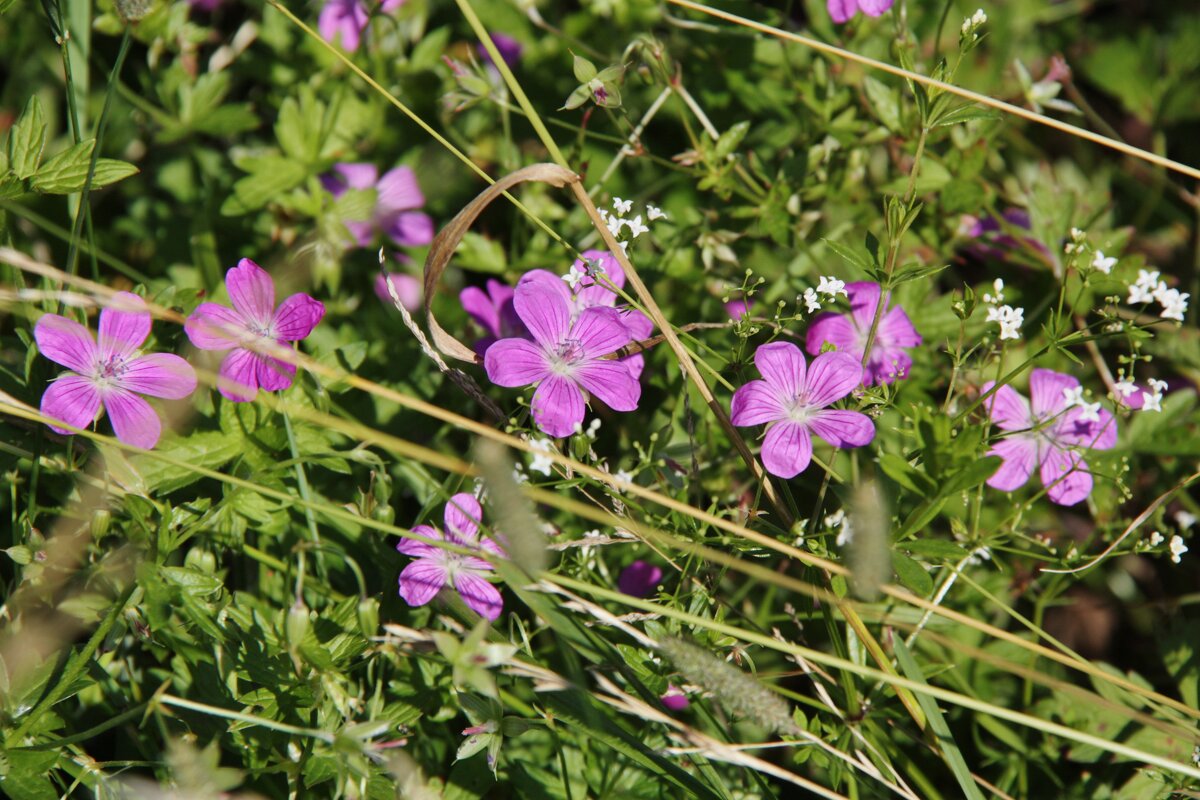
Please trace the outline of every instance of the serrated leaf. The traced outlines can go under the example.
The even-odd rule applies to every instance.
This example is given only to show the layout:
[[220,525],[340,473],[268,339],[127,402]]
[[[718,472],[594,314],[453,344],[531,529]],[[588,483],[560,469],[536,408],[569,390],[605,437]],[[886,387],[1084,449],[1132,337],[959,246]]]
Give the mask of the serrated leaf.
[[[92,154],[95,147],[95,140],[91,139],[79,143],[58,154],[42,165],[31,180],[31,188],[41,193],[54,194],[67,194],[81,191],[87,183]],[[132,164],[115,159],[99,158],[97,162],[91,185],[96,188],[113,183],[138,172]]]
[[234,216],[259,209],[275,198],[301,184],[309,175],[308,165],[277,155],[273,155],[249,160],[253,164],[252,173],[234,183],[234,194],[225,201],[220,210],[222,215]]
[[46,139],[46,126],[40,101],[37,96],[31,96],[22,113],[10,131],[7,152],[10,167],[19,179],[26,180],[35,174],[41,161]]

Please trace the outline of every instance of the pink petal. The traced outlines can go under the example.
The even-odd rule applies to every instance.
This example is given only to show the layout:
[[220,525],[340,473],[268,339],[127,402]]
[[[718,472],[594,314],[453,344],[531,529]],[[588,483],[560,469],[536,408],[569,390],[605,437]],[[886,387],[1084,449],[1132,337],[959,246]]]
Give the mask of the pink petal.
[[810,462],[812,454],[812,445],[809,430],[803,425],[791,421],[777,423],[769,428],[764,439],[761,456],[764,466],[768,472],[781,478],[790,479],[806,469]]
[[431,217],[426,214],[418,212],[404,212],[395,216],[386,227],[385,232],[396,244],[406,247],[420,247],[430,244],[434,238],[434,223]]
[[903,350],[898,348],[882,347],[878,340],[872,347],[872,353],[865,368],[864,385],[887,384],[906,377],[912,364],[912,358]]
[[531,385],[550,375],[546,352],[539,346],[525,339],[510,338],[498,341],[491,345],[485,353],[484,366],[489,379],[497,385],[507,387],[517,387]]
[[519,283],[514,292],[514,306],[517,313],[532,335],[539,343],[550,349],[557,349],[569,331],[571,324],[571,315],[567,300],[559,293],[537,282]]
[[868,445],[875,437],[875,428],[871,418],[860,412],[849,410],[825,410],[813,414],[808,421],[810,431],[836,447],[856,447]]
[[324,304],[303,293],[298,293],[287,298],[274,313],[274,319],[271,327],[277,337],[288,342],[299,341],[307,337],[323,317],[325,310]]
[[297,369],[295,365],[279,359],[261,354],[255,354],[257,382],[260,388],[266,391],[281,391],[291,387]]
[[1051,447],[1046,453],[1041,465],[1041,477],[1050,499],[1057,504],[1067,506],[1079,503],[1089,495],[1093,487],[1093,480],[1086,463],[1078,454],[1067,450]]
[[[1034,426],[1028,401],[1009,385],[1002,385],[993,395],[984,401],[984,406],[987,410],[991,421],[1004,431],[1026,430]],[[985,395],[996,385],[993,381],[989,381],[981,387],[981,393]]]
[[583,396],[579,388],[572,380],[553,374],[538,385],[531,402],[532,415],[535,422],[542,431],[553,437],[563,437],[571,435],[575,430],[576,425],[582,422],[585,413]]
[[[80,429],[85,429],[92,423],[100,409],[101,401],[100,394],[89,379],[76,375],[67,375],[52,382],[41,398],[40,409],[42,414]],[[49,426],[59,434],[69,435],[75,432],[53,425]]]
[[845,285],[855,326],[863,333],[864,338],[874,321],[874,317],[881,293],[881,286],[874,282],[852,282]]
[[851,391],[862,383],[863,368],[858,358],[842,352],[828,352],[815,356],[808,372],[806,398],[808,406],[815,408],[822,408],[848,395]]
[[585,362],[577,367],[573,377],[592,395],[616,411],[635,411],[640,399],[641,387],[630,371],[628,366],[620,361],[610,360],[596,360]]
[[351,236],[354,242],[360,247],[366,248],[370,246],[374,237],[374,229],[373,224],[369,222],[349,220],[343,220],[342,223]]
[[235,402],[246,402],[254,399],[258,389],[258,364],[256,354],[249,350],[239,348],[232,351],[225,357],[219,370],[218,390],[226,398]]
[[489,620],[494,621],[499,617],[503,609],[503,602],[499,591],[490,583],[477,575],[464,570],[456,573],[454,577],[454,584],[467,606]]
[[644,356],[640,353],[636,353],[627,357],[616,360],[628,369],[630,376],[637,382],[644,371],[645,361]]
[[643,560],[635,560],[620,572],[617,583],[618,588],[622,593],[632,596],[642,598],[648,597],[653,592],[663,576],[663,570],[659,567]]
[[1034,419],[1044,420],[1057,414],[1065,408],[1066,400],[1063,390],[1074,389],[1080,385],[1077,379],[1069,375],[1042,368],[1033,369],[1030,378],[1031,403]]
[[458,544],[468,544],[475,541],[478,537],[479,526],[483,516],[480,504],[476,498],[471,493],[457,493],[450,498],[444,509],[444,517],[445,529],[451,540],[456,540]]
[[361,34],[368,22],[368,14],[360,0],[328,0],[322,10],[318,20],[318,29],[322,37],[331,43],[336,42],[340,34],[341,44],[346,50],[353,51],[358,48]]
[[269,274],[250,259],[242,259],[236,267],[229,270],[226,276],[226,286],[234,308],[248,321],[256,323],[259,327],[265,330],[271,322],[275,307],[275,294],[273,281]]
[[91,333],[82,325],[65,317],[55,314],[45,314],[38,320],[34,330],[34,336],[41,353],[54,362],[80,373],[91,374],[96,368],[99,355]]
[[[490,296],[478,287],[472,286],[463,289],[459,296],[460,302],[464,309],[479,326],[494,337],[500,337],[499,307]],[[488,281],[499,285],[496,281]]]
[[827,8],[832,20],[836,23],[841,24],[846,22],[856,14],[858,9],[857,0],[827,0]]
[[104,393],[103,401],[117,438],[124,443],[147,449],[153,448],[161,436],[161,422],[157,414],[145,400],[131,392],[115,389]]
[[848,316],[826,312],[818,315],[813,321],[806,335],[805,348],[810,355],[819,355],[825,342],[834,345],[839,351],[862,359],[862,346],[859,341],[859,334]]
[[1003,439],[996,443],[987,455],[1001,457],[1003,462],[999,470],[986,481],[988,486],[1003,491],[1014,491],[1027,483],[1038,458],[1038,446],[1035,440],[1022,436],[1016,436]]
[[612,353],[630,343],[630,334],[620,315],[614,308],[594,307],[582,310],[566,338],[578,341],[586,358],[595,358]]
[[1055,440],[1064,444],[1080,446],[1098,450],[1107,450],[1115,447],[1117,440],[1117,429],[1116,420],[1110,412],[1103,408],[1098,411],[1098,420],[1082,420],[1084,410],[1078,406],[1070,408],[1054,425],[1052,436]]
[[541,286],[558,294],[569,304],[572,302],[572,292],[564,280],[554,273],[543,269],[533,269],[525,273],[518,282],[517,287],[528,284]]
[[639,310],[623,306],[618,310],[625,325],[634,341],[642,340],[648,338],[653,334],[654,328],[653,322],[643,313]]
[[248,334],[247,323],[242,316],[232,309],[215,303],[207,302],[197,307],[185,322],[185,331],[191,343],[199,349],[210,350],[225,350],[240,346],[241,338]]
[[799,396],[806,388],[807,364],[803,354],[797,346],[789,342],[775,342],[758,347],[754,357],[755,365],[765,381],[770,386],[783,398],[793,399]]
[[183,358],[172,354],[156,353],[143,356],[127,363],[125,372],[120,379],[121,388],[140,394],[170,399],[181,399],[188,396],[195,390],[197,383],[195,371]]
[[416,607],[424,605],[431,601],[446,583],[447,577],[446,567],[433,559],[419,558],[404,568],[398,577],[399,595],[411,606]]
[[[416,558],[437,558],[442,551],[434,545],[413,539],[403,538],[396,544],[396,550],[405,555]],[[443,535],[440,531],[428,525],[417,525],[410,529],[412,533],[425,537],[432,540],[443,541]]]
[[[618,300],[618,295],[610,289],[601,284],[595,283],[589,285],[580,285],[575,296],[576,311],[592,307],[614,307]],[[559,281],[566,285],[564,281]]]
[[151,316],[143,299],[137,295],[127,292],[119,292],[114,295],[112,304],[101,311],[99,323],[98,348],[102,359],[106,360],[111,356],[128,357],[141,346],[149,335],[151,324]]
[[742,427],[768,423],[784,419],[789,415],[785,403],[785,399],[780,397],[778,391],[764,381],[753,380],[735,390],[731,404],[731,420],[734,425]]
[[873,17],[877,17],[882,15],[893,6],[894,0],[858,0],[858,4],[861,10],[867,15]]
[[402,306],[411,313],[416,313],[421,309],[423,300],[423,289],[421,283],[416,277],[402,273],[387,273],[386,277],[382,274],[377,275],[374,285],[374,291],[381,301],[390,306],[394,304],[388,285],[389,282],[394,288]]
[[[336,194],[341,194],[347,188],[359,190],[365,190],[374,188],[378,180],[378,171],[375,165],[370,163],[339,163],[334,166],[334,174],[331,181],[341,188]],[[350,6],[357,5],[357,0],[349,2],[342,2],[341,5]],[[338,5],[337,0],[330,2],[326,7]],[[322,37],[330,39],[322,31]]]
[[391,214],[424,207],[425,199],[412,169],[406,165],[387,171],[379,181],[376,188],[378,192],[377,206],[382,214]]
[[904,310],[900,306],[896,306],[886,312],[880,323],[877,333],[877,341],[888,347],[915,347],[922,343],[922,338],[915,328]]

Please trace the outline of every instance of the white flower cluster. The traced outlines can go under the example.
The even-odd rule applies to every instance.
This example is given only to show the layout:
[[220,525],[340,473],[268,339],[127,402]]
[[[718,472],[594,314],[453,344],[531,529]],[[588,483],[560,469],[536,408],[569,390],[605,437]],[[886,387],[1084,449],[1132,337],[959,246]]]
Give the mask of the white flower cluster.
[[1079,421],[1089,421],[1098,422],[1099,418],[1100,402],[1089,403],[1084,399],[1083,394],[1084,390],[1082,386],[1078,386],[1073,388],[1063,388],[1063,394],[1066,402],[1064,408],[1070,408],[1076,406],[1080,407],[1082,411],[1079,417]]
[[[1162,412],[1161,403],[1167,384],[1164,380],[1150,379],[1148,383],[1150,391],[1141,391],[1143,403],[1141,410]],[[1132,376],[1126,377],[1123,370],[1117,376],[1121,379],[1115,383],[1113,387],[1116,393],[1115,398],[1120,404],[1129,405],[1127,399],[1139,391],[1138,386],[1132,381]]]
[[1106,257],[1102,250],[1096,250],[1091,265],[1093,268],[1104,274],[1111,274],[1112,269],[1118,262],[1117,257]]
[[961,28],[961,33],[963,38],[970,41],[975,41],[978,37],[977,30],[987,22],[987,15],[982,9],[978,9],[973,15],[964,19]]
[[851,522],[842,508],[834,513],[825,517],[824,522],[825,526],[830,529],[838,529],[838,534],[835,541],[836,546],[840,548],[845,546],[853,540],[854,530]]
[[1003,292],[1004,288],[1003,280],[998,278],[993,283],[993,290],[996,294],[986,293],[982,297],[990,307],[987,313],[987,322],[997,322],[1000,327],[1000,340],[1010,339],[1015,340],[1021,339],[1020,329],[1023,324],[1024,309],[1007,305],[1002,305],[1004,298]]
[[819,280],[818,286],[814,289],[810,287],[804,291],[803,295],[797,297],[797,305],[802,301],[805,303],[807,312],[811,313],[820,310],[822,306],[820,295],[824,294],[832,301],[840,294],[849,297],[844,282],[831,276],[822,276]]
[[1164,281],[1159,280],[1160,275],[1158,271],[1139,270],[1138,280],[1129,287],[1128,305],[1141,304],[1157,301],[1163,308],[1160,314],[1160,318],[1182,321],[1187,310],[1190,293],[1181,293],[1178,289],[1168,288]]
[[1077,227],[1073,227],[1070,232],[1070,240],[1065,246],[1064,250],[1065,254],[1070,255],[1077,253],[1082,253],[1085,249],[1086,233]]
[[1184,543],[1182,537],[1178,535],[1173,535],[1168,545],[1171,556],[1172,563],[1178,564],[1181,562],[1181,558],[1184,553],[1188,552],[1189,548]]
[[[633,201],[613,197],[613,208],[615,213],[611,214],[604,209],[599,209],[599,214],[614,237],[619,237],[623,228],[628,228],[630,239],[619,243],[623,250],[627,249],[628,242],[649,231],[649,226],[643,223],[643,216],[639,214],[630,219],[624,216],[632,211]],[[662,219],[668,219],[668,215],[658,207],[647,204],[645,214],[647,223]]]
[[530,442],[530,447],[536,452],[529,466],[530,471],[539,472],[545,476],[549,476],[554,463],[553,459],[549,455],[553,450],[552,442],[548,439],[539,439]]

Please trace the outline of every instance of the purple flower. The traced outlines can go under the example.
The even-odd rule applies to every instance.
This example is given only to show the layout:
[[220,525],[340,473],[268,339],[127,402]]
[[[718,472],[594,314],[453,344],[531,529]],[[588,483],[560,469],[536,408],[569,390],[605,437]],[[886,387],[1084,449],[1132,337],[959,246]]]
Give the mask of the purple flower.
[[810,370],[803,354],[796,345],[786,342],[776,342],[760,346],[755,353],[755,364],[764,379],[749,382],[735,391],[731,406],[731,422],[737,426],[768,425],[762,448],[762,461],[768,472],[782,478],[791,478],[808,468],[812,454],[812,432],[836,447],[856,447],[870,444],[875,434],[873,423],[864,413],[848,410],[827,410],[827,406],[847,396],[862,381],[863,369],[861,362],[853,356],[842,352],[828,352],[815,356]]
[[740,299],[732,300],[724,304],[724,308],[729,317],[735,321],[739,320],[746,316],[749,316],[753,307],[754,303],[753,299],[748,297]]
[[[150,332],[151,316],[143,299],[131,293],[119,292],[114,297],[113,305],[100,312],[98,343],[83,325],[57,314],[44,314],[35,325],[34,335],[40,352],[49,359],[72,370],[52,382],[43,394],[40,408],[44,415],[81,429],[92,423],[102,409],[107,411],[117,438],[124,443],[147,449],[154,447],[161,435],[161,422],[154,410],[140,395],[172,399],[183,399],[195,390],[197,383],[194,369],[179,356],[163,353],[137,354]],[[50,424],[57,433],[68,434],[73,432]]]
[[[963,218],[960,231],[973,239],[980,240],[968,246],[967,251],[976,258],[1001,260],[1008,250],[1019,250],[1025,247],[1035,250],[1046,256],[1050,256],[1050,250],[1046,245],[1032,237],[1023,237],[1019,239],[1005,232],[1000,222],[994,217],[989,216],[978,218],[968,215]],[[1001,214],[1008,226],[1025,230],[1031,230],[1031,219],[1029,213],[1023,209],[1010,207]]]
[[[506,65],[512,68],[518,61],[523,49],[522,45],[515,39],[502,33],[492,32],[491,38]],[[481,43],[476,46],[477,52],[484,61],[491,65],[492,59],[486,48]]]
[[[1061,505],[1074,505],[1088,496],[1094,483],[1086,463],[1074,448],[1081,447],[1102,450],[1114,448],[1117,438],[1117,427],[1114,417],[1106,410],[1086,405],[1068,405],[1068,394],[1076,392],[1081,384],[1074,377],[1046,369],[1034,369],[1030,379],[1031,403],[1010,386],[1002,385],[986,402],[991,421],[1002,430],[1015,433],[1000,440],[987,454],[1003,458],[1002,466],[987,482],[988,486],[1005,491],[1014,491],[1029,480],[1035,465],[1040,466],[1041,478],[1051,500]],[[987,393],[995,384],[989,381],[981,389]]]
[[[504,605],[499,591],[481,576],[495,568],[484,558],[447,551],[434,545],[405,538],[395,547],[398,551],[415,559],[399,575],[399,595],[412,607],[427,605],[449,580],[470,608],[493,622],[499,617]],[[412,532],[433,540],[441,541],[503,557],[503,551],[494,541],[479,536],[479,525],[482,519],[482,509],[477,499],[469,493],[460,493],[451,497],[444,510],[444,532],[425,524],[412,527]]]
[[659,698],[664,707],[671,711],[677,712],[685,710],[689,707],[690,702],[681,689],[669,683],[667,691],[664,695]]
[[834,22],[840,24],[847,22],[861,10],[865,14],[872,17],[879,17],[892,7],[894,0],[827,0],[827,6],[829,14]]
[[[833,344],[842,352],[862,360],[867,340],[880,298],[881,286],[872,282],[856,282],[845,285],[851,309],[849,316],[823,312],[815,318],[807,333],[806,348],[810,355],[817,355],[826,342]],[[923,339],[913,326],[903,309],[898,306],[887,309],[890,298],[886,298],[870,356],[865,365],[865,385],[890,383],[898,378],[906,377],[913,361],[904,349],[920,345]]]
[[343,222],[360,247],[370,247],[376,232],[383,233],[399,246],[424,246],[433,241],[433,221],[428,215],[418,211],[426,202],[412,169],[406,166],[394,168],[379,178],[377,167],[368,163],[338,163],[331,172],[321,177],[322,186],[336,198],[341,196],[347,189],[364,190],[374,189],[377,193],[376,205],[370,221],[349,221]]
[[554,437],[569,436],[584,419],[585,390],[618,412],[637,409],[641,387],[625,365],[603,357],[630,343],[630,334],[620,314],[613,308],[593,306],[584,309],[573,319],[569,302],[561,293],[539,281],[528,281],[517,286],[513,300],[516,313],[534,339],[504,338],[491,345],[485,353],[484,366],[490,381],[504,387],[537,386],[531,404],[533,420],[541,430]]
[[[327,0],[318,18],[318,29],[321,37],[334,44],[340,36],[342,46],[349,51],[357,50],[363,32],[367,26],[369,19],[367,5],[361,0]],[[379,10],[384,13],[390,13],[403,5],[406,0],[383,0]]]
[[478,287],[467,287],[460,292],[460,301],[463,307],[472,318],[487,334],[475,343],[474,349],[480,356],[484,355],[489,347],[501,338],[529,338],[530,334],[518,317],[513,304],[514,288],[490,278],[486,284],[486,292]]
[[306,338],[323,317],[325,309],[322,303],[303,293],[291,295],[276,308],[274,282],[267,272],[249,259],[243,259],[226,273],[226,285],[233,308],[210,302],[201,303],[185,322],[185,330],[193,345],[201,349],[218,351],[231,350],[220,365],[218,390],[229,400],[240,402],[254,400],[259,387],[267,391],[276,391],[290,388],[296,369],[294,365],[252,349],[255,343],[274,342],[281,345]]
[[[573,321],[585,309],[593,307],[618,308],[621,320],[628,330],[632,341],[648,338],[653,331],[653,324],[643,312],[624,306],[617,306],[619,295],[595,279],[592,275],[599,270],[607,281],[619,289],[624,289],[626,277],[619,263],[609,252],[597,250],[586,250],[574,263],[567,277],[577,282],[573,291],[566,280],[546,270],[531,270],[520,279],[520,284],[536,282],[553,290],[566,299],[570,307]],[[640,352],[618,360],[628,367],[634,379],[639,379],[644,369],[644,357]]]
[[636,560],[622,570],[617,582],[618,587],[621,592],[635,597],[644,598],[653,593],[663,576],[662,568],[642,560]]
[[382,273],[377,276],[374,285],[374,290],[378,298],[389,307],[393,307],[394,303],[387,285],[390,281],[405,309],[414,314],[421,309],[423,300],[423,288],[420,281],[416,277],[403,273],[394,273],[388,272],[386,279]]

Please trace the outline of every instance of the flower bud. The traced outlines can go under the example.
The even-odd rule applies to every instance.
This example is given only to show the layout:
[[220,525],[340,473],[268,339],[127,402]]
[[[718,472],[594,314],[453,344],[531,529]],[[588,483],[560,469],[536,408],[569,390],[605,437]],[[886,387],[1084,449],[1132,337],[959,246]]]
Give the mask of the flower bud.
[[374,598],[363,598],[359,603],[357,609],[357,615],[360,632],[368,639],[374,636],[378,630],[379,618],[379,601]]
[[93,540],[98,540],[107,534],[112,520],[111,512],[106,509],[99,509],[93,512],[90,522],[90,532]]
[[294,605],[288,611],[286,620],[285,629],[286,638],[290,647],[294,649],[300,645],[309,631],[310,627],[309,611],[302,601],[298,599]]

